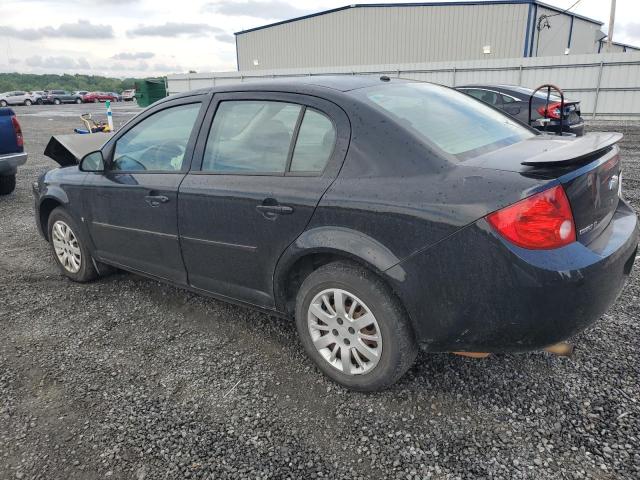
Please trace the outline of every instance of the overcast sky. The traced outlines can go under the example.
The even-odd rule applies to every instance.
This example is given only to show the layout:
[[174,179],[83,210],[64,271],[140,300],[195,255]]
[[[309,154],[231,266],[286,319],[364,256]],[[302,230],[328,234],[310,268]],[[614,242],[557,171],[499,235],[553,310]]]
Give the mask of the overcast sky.
[[[234,32],[306,14],[346,5],[348,1],[279,0],[0,0],[0,70],[36,73],[82,73],[115,76],[148,76],[189,71],[227,71],[236,69]],[[614,40],[640,46],[640,0],[618,0]],[[607,23],[609,15],[609,0],[581,0],[573,11]],[[548,0],[545,2],[566,9],[576,0]],[[391,0],[385,3],[398,3]]]

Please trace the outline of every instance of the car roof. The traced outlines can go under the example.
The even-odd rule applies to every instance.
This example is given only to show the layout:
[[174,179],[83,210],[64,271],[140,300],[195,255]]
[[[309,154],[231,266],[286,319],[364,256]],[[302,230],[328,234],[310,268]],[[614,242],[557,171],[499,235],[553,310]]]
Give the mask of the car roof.
[[[275,91],[314,94],[322,90],[326,91],[346,92],[382,84],[389,83],[389,77],[374,75],[358,75],[347,74],[343,75],[313,75],[289,78],[280,78],[244,83],[235,83],[217,87],[212,87],[171,95],[171,99],[212,92],[249,91]],[[413,81],[404,79],[392,78],[392,83],[408,83]]]

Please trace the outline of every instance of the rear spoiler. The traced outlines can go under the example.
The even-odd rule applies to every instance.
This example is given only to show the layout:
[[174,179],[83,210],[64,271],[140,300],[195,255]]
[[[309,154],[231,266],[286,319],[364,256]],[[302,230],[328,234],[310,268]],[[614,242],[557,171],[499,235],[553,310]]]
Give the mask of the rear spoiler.
[[92,134],[69,134],[52,136],[43,153],[63,167],[77,165],[84,156],[94,151],[98,150],[111,138],[112,134],[100,133]]
[[623,138],[623,134],[614,132],[596,132],[586,134],[582,137],[554,136],[540,135],[531,141],[544,140],[549,146],[526,160],[521,162],[521,165],[537,167],[561,167],[573,164],[585,160],[606,149],[618,142]]

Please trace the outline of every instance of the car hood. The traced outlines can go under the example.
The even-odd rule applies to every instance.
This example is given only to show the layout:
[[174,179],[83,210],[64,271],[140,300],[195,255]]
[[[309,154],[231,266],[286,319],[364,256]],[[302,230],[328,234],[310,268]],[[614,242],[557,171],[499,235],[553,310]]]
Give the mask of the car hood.
[[92,134],[69,134],[52,136],[43,153],[63,167],[77,165],[85,155],[94,151],[98,150],[111,138],[112,134],[104,133],[96,133]]

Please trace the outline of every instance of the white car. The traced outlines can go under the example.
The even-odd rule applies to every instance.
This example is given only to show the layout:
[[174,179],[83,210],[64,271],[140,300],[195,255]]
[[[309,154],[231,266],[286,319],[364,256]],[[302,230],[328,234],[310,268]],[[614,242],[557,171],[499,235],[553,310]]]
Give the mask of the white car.
[[122,100],[125,101],[133,101],[135,98],[136,89],[129,89],[128,90],[124,90],[122,93]]
[[24,105],[31,106],[34,102],[32,96],[28,92],[22,91],[11,91],[9,92],[0,93],[0,107],[5,107],[9,105]]

